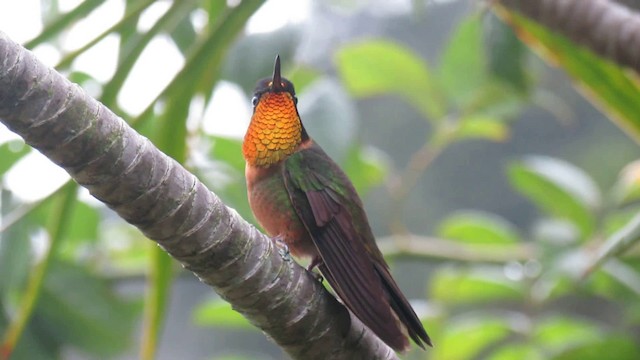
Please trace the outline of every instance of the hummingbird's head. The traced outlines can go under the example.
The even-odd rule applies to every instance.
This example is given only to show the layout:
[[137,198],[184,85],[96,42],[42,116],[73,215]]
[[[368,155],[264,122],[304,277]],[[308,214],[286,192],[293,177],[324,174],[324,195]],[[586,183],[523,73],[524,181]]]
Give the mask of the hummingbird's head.
[[268,166],[278,163],[294,152],[299,144],[308,137],[302,125],[297,109],[297,100],[293,84],[281,76],[280,57],[276,56],[273,76],[259,81],[256,87],[252,101],[253,107],[253,115],[243,143],[243,155],[249,164],[255,166]]
[[297,99],[295,95],[295,90],[293,85],[288,79],[281,77],[281,71],[280,58],[278,54],[275,61],[274,71],[272,77],[263,79],[258,82],[254,91],[252,102],[255,109],[260,102],[275,95],[282,97],[291,101],[293,106],[297,105]]

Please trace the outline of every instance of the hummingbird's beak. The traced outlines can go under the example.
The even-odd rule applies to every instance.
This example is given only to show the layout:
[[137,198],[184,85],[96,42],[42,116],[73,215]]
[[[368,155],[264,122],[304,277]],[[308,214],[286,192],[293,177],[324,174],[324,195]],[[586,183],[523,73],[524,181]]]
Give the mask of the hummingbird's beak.
[[272,91],[276,92],[283,91],[284,87],[282,86],[281,71],[280,59],[279,55],[277,55],[275,61],[274,71],[272,81],[272,85],[271,87]]

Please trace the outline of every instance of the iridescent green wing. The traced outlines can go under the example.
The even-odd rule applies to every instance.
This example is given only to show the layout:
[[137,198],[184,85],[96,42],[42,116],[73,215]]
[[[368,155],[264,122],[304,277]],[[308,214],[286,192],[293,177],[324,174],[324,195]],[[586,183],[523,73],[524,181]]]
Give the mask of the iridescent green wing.
[[369,234],[368,224],[356,224],[355,221],[366,221],[360,202],[350,182],[346,176],[318,145],[314,145],[290,156],[285,162],[284,173],[285,184],[294,208],[307,229],[322,259],[323,265],[319,266],[324,276],[345,304],[356,316],[385,342],[396,349],[403,349],[409,344],[398,326],[398,319],[392,312],[388,299],[388,295],[377,268],[365,244],[374,239],[367,239],[362,237],[362,226],[366,226]]

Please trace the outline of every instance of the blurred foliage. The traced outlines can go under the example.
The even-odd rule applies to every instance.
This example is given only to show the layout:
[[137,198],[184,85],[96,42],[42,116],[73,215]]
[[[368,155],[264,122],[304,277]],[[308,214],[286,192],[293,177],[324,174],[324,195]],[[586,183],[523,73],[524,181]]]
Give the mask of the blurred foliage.
[[389,41],[370,40],[342,48],[337,54],[337,62],[344,84],[353,96],[364,97],[386,93],[395,93],[420,111],[426,118],[443,116],[444,112],[437,90],[433,85],[433,81],[425,64],[410,50]]
[[[468,14],[452,26],[448,39],[428,62],[422,51],[392,37],[372,36],[344,41],[322,53],[323,63],[300,55],[301,49],[313,52],[305,42],[306,30],[302,25],[288,25],[271,32],[242,34],[249,19],[264,1],[174,1],[147,28],[139,26],[142,17],[158,1],[127,0],[123,13],[109,27],[75,50],[61,50],[58,69],[83,86],[96,92],[98,98],[174,158],[182,162],[229,205],[253,222],[247,201],[240,138],[206,131],[206,109],[213,101],[219,79],[235,84],[246,97],[247,109],[254,81],[269,74],[276,51],[283,57],[284,72],[295,83],[306,128],[344,168],[365,200],[380,198],[390,215],[370,219],[387,227],[390,241],[401,249],[404,236],[414,233],[406,215],[420,216],[438,201],[420,197],[433,163],[452,161],[447,155],[459,150],[472,163],[475,149],[508,148],[529,108],[544,105],[543,70],[509,26],[513,26],[527,45],[544,49],[633,138],[639,136],[637,82],[623,71],[526,20],[501,12],[508,25],[487,14]],[[637,151],[583,168],[555,149],[513,152],[496,172],[505,185],[491,200],[508,208],[501,213],[459,206],[455,212],[444,214],[432,231],[442,246],[449,244],[472,255],[469,261],[416,251],[412,256],[424,258],[413,272],[414,295],[427,299],[415,305],[435,343],[435,349],[407,354],[410,359],[636,359],[640,354],[640,266],[637,242],[640,237],[640,168]],[[5,176],[32,152],[21,140],[0,143],[0,297],[0,358],[12,351],[15,359],[58,359],[71,352],[87,358],[109,358],[133,351],[134,331],[144,311],[142,358],[153,358],[171,293],[173,262],[149,257],[151,251],[143,236],[103,207],[78,194],[70,183],[29,204],[5,187]],[[169,39],[183,58],[183,66],[137,115],[121,108],[118,97],[144,51],[158,38]],[[43,11],[44,27],[26,46],[32,49],[44,44],[58,45],[81,19],[100,10],[105,1],[86,1],[63,13],[54,4]],[[190,322],[219,332],[236,331],[248,334],[258,331],[221,299],[211,298],[193,309]],[[112,34],[119,38],[116,70],[105,83],[74,67],[77,59]],[[394,137],[396,144],[414,146],[408,159],[398,163],[395,152],[368,141],[363,133],[374,132],[375,119],[359,120],[359,114],[365,106],[375,107],[396,136],[404,125],[414,138]],[[457,178],[466,178],[477,193],[488,192],[469,162],[454,172],[441,192],[456,193]],[[122,294],[125,283],[146,274],[151,278],[148,302],[140,307],[142,294]],[[315,9],[345,15],[367,8],[357,1],[314,3]],[[227,350],[221,340],[214,359],[258,358],[244,347]],[[473,253],[498,248],[515,256],[507,261],[473,261]],[[393,98],[417,120],[413,124],[384,109]],[[509,196],[531,209],[526,222],[511,215]],[[613,144],[600,144],[589,138],[581,149],[585,155],[606,153]],[[422,16],[416,1],[415,15],[388,15],[375,21],[399,21]],[[604,185],[593,172],[620,166]],[[212,122],[236,122],[236,114],[220,114]],[[524,257],[513,249],[523,244],[532,245]],[[397,274],[402,287],[408,273]],[[394,258],[394,266],[400,267],[402,259]],[[331,59],[336,72],[327,71]]]
[[592,235],[595,217],[594,211],[601,205],[599,191],[592,180],[580,170],[568,164],[556,159],[532,156],[510,166],[509,171],[510,180],[519,191],[529,198],[545,211],[553,214],[559,218],[567,220],[578,229],[581,235],[586,238]]

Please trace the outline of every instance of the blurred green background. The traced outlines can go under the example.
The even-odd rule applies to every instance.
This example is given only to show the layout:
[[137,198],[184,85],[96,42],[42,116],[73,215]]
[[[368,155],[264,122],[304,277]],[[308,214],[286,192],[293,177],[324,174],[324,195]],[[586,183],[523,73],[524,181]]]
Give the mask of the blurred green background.
[[[248,208],[240,143],[251,114],[250,95],[257,80],[271,74],[276,53],[281,55],[285,75],[296,85],[301,116],[309,133],[346,170],[362,196],[374,231],[399,283],[416,308],[436,348],[408,353],[406,359],[636,359],[640,357],[640,253],[634,247],[639,233],[640,155],[638,81],[630,74],[546,30],[501,9],[496,13],[512,22],[508,27],[489,6],[475,1],[345,0],[265,1],[33,0],[23,7],[0,3],[0,28],[116,112],[168,154],[183,164],[248,221],[255,222]],[[27,145],[0,128],[0,349],[17,359],[282,359],[284,353],[154,245],[40,158]],[[547,50],[543,60],[532,53],[530,47]],[[528,38],[525,45],[514,35],[513,26]],[[550,53],[560,69],[547,66]]]

